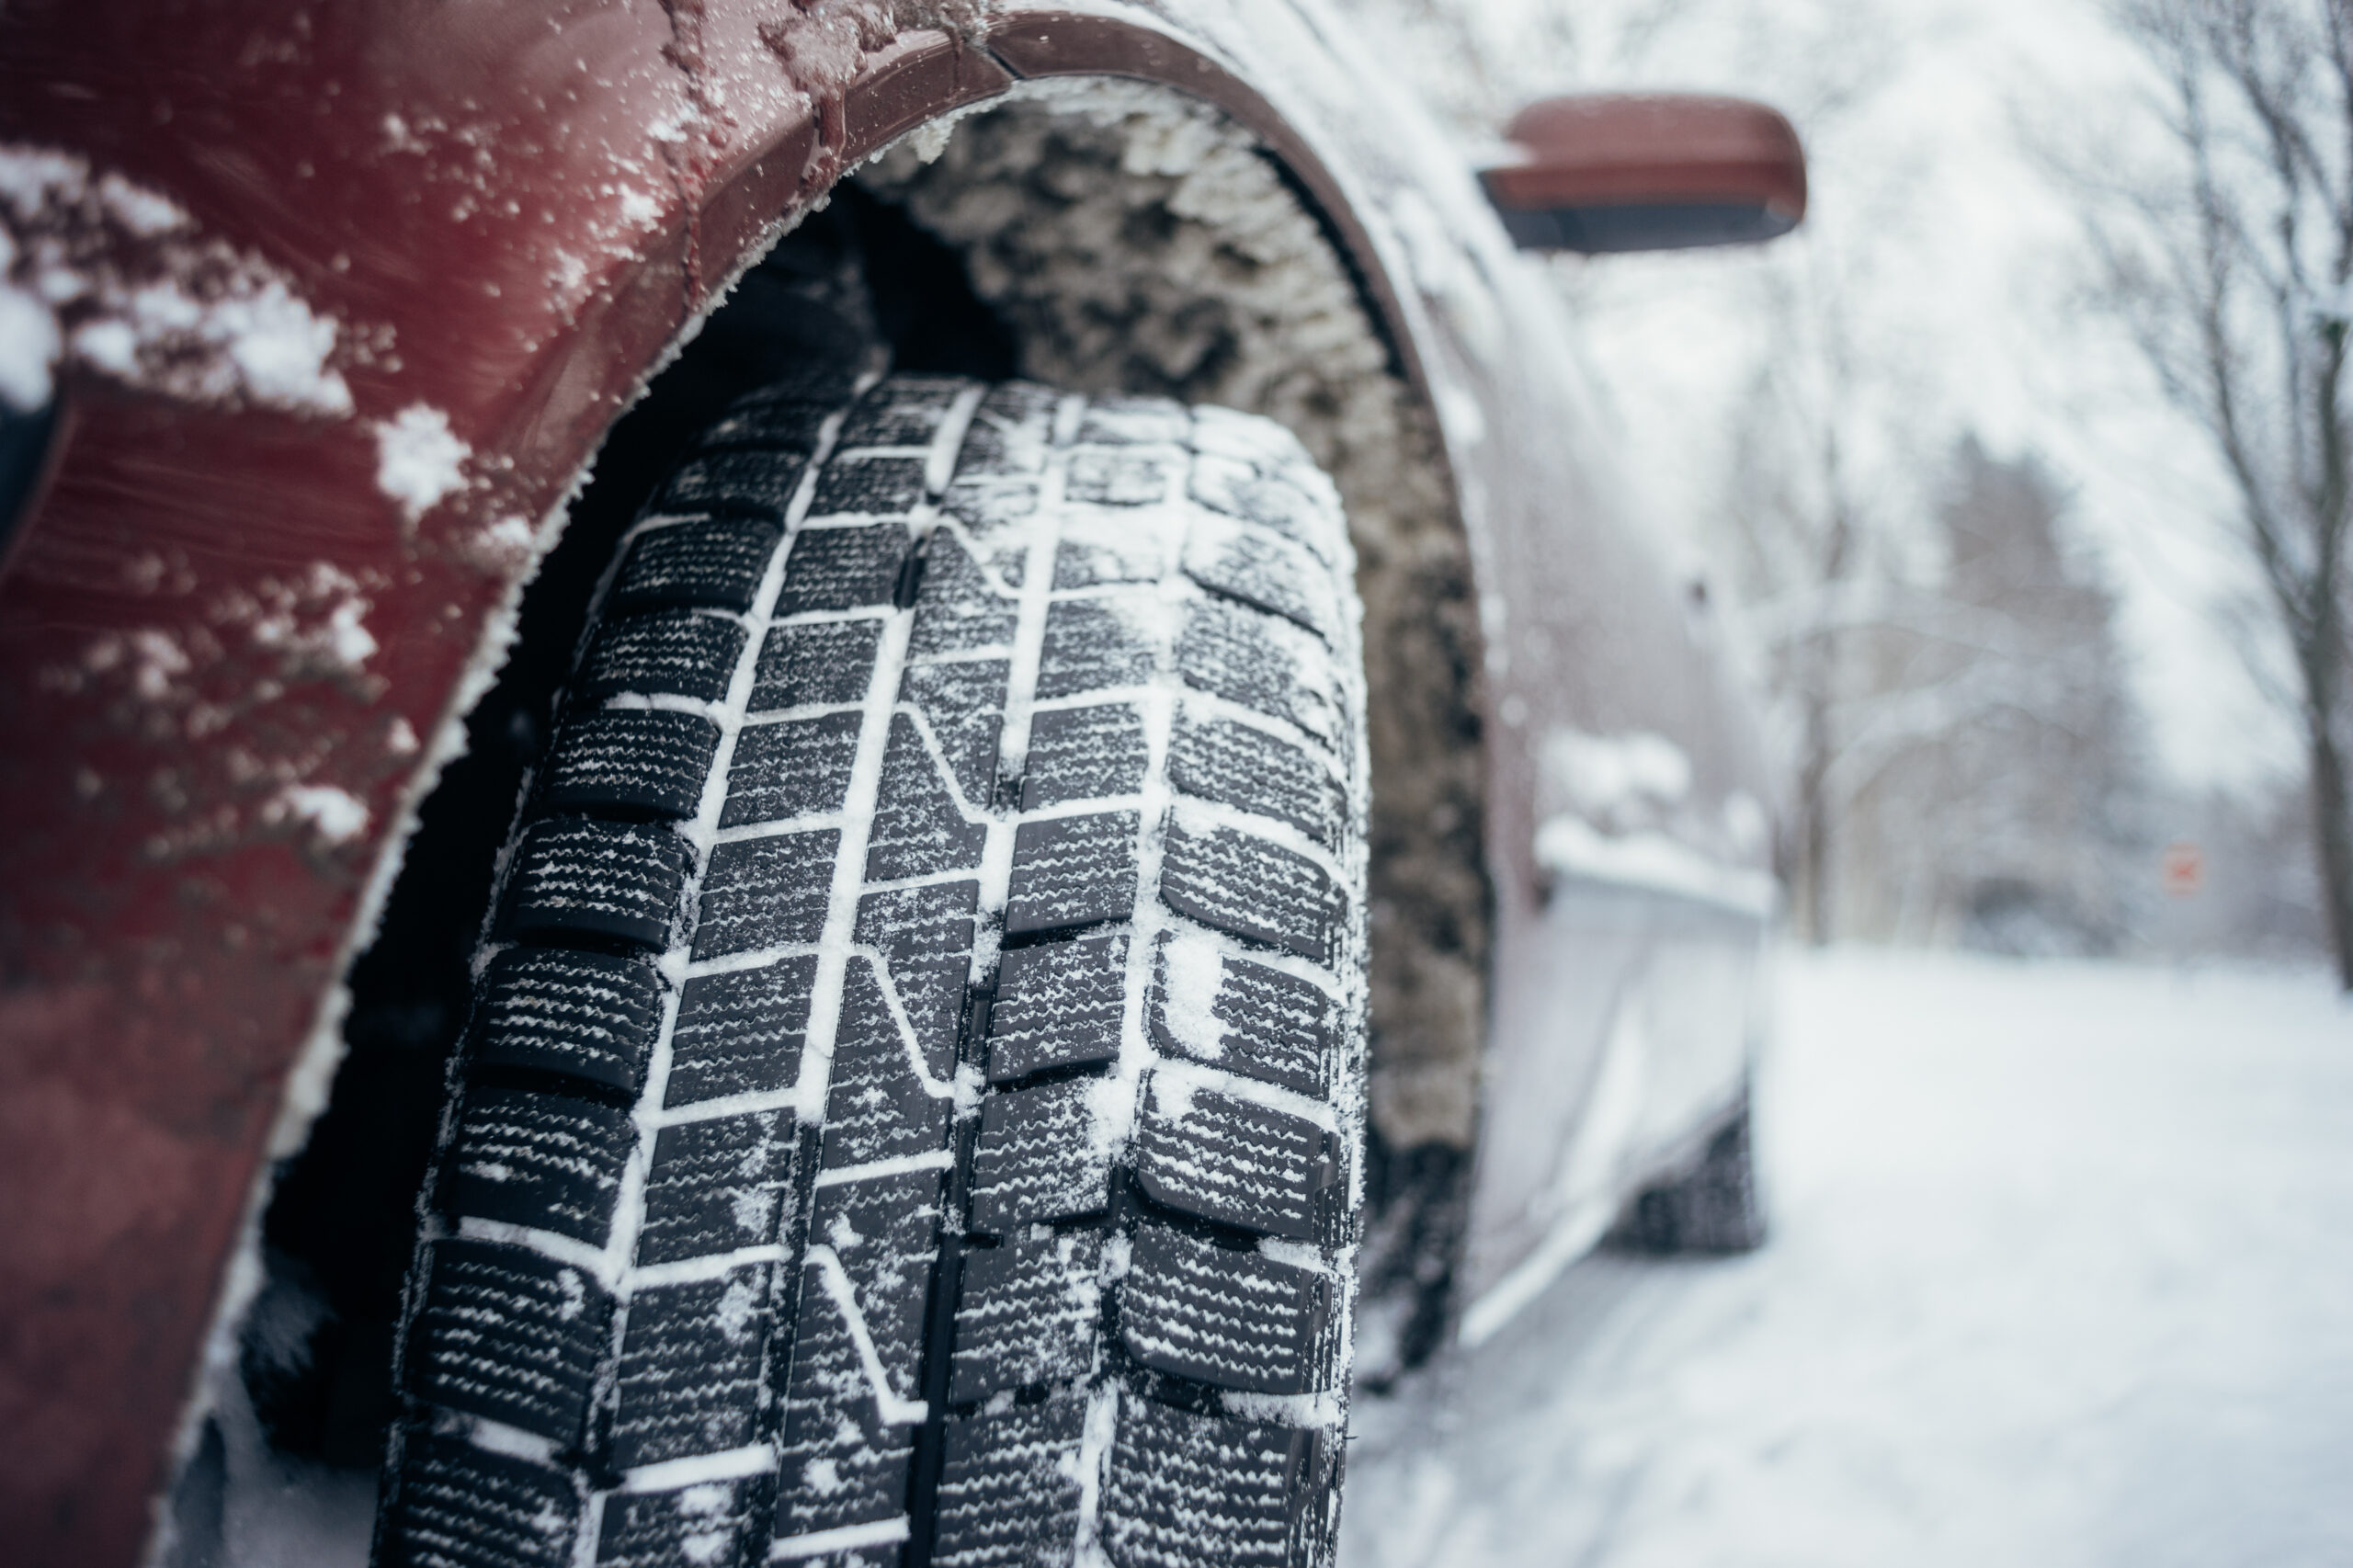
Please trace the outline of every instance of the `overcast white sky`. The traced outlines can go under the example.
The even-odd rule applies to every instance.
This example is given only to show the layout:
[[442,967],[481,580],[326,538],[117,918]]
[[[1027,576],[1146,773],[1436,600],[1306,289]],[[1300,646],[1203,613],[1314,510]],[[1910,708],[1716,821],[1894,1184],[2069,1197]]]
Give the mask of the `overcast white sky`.
[[[2246,786],[2300,767],[2293,733],[2258,696],[2204,609],[2209,595],[2236,569],[2210,521],[2228,502],[2216,471],[2188,429],[2162,409],[2137,361],[2106,324],[2075,307],[2080,235],[2069,205],[2026,153],[2025,122],[2066,138],[2131,138],[2138,122],[2139,63],[2086,0],[1669,0],[1667,24],[1629,42],[1623,19],[1663,8],[1656,0],[1445,0],[1486,42],[1492,79],[1476,86],[1448,81],[1448,28],[1416,22],[1427,0],[1390,0],[1391,24],[1418,34],[1418,48],[1401,51],[1426,90],[1464,103],[1569,87],[1627,85],[1733,91],[1782,104],[1808,132],[1813,180],[1812,240],[1861,262],[1852,267],[1851,303],[1866,349],[1886,367],[1882,395],[1902,402],[1932,471],[1953,437],[1972,428],[1999,454],[2035,450],[2075,494],[2075,517],[2123,595],[2125,634],[2161,759],[2183,782]],[[1674,517],[1701,518],[1723,495],[1721,440],[1755,351],[1753,287],[1761,254],[1722,253],[1559,262],[1582,306],[1594,368],[1644,478]],[[1849,104],[1822,112],[1834,93]]]

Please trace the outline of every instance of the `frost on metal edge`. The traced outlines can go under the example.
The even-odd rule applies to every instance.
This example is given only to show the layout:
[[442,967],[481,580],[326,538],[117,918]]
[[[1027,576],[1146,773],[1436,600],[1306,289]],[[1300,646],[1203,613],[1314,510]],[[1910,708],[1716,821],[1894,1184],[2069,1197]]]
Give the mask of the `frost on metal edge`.
[[334,364],[342,337],[336,320],[313,310],[283,272],[254,255],[202,235],[193,217],[169,198],[110,172],[95,176],[87,161],[74,154],[17,143],[0,143],[0,402],[28,411],[51,400],[58,369],[69,364],[141,389],[199,403],[259,405],[314,415],[347,418],[354,409],[350,391]]

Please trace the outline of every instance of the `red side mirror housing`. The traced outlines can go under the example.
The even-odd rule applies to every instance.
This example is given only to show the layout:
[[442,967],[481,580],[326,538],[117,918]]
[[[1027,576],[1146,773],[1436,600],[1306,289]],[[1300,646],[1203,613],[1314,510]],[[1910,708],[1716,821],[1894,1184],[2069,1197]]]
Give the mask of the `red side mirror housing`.
[[1803,218],[1807,194],[1804,152],[1789,119],[1768,106],[1733,97],[1676,94],[1593,94],[1544,99],[1521,111],[1506,130],[1517,155],[1480,172],[1485,189],[1516,243],[1523,249],[1603,253],[1759,243],[1790,232]]

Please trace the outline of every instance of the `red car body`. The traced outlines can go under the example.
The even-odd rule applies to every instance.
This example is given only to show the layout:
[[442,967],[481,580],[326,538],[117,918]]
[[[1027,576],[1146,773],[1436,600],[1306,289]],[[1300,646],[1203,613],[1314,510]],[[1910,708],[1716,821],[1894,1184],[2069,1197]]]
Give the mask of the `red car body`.
[[[0,13],[0,146],[79,160],[26,235],[122,291],[198,256],[232,296],[332,330],[291,397],[265,363],[210,363],[200,328],[108,373],[101,339],[60,362],[57,429],[0,574],[0,1535],[13,1562],[126,1564],[138,1559],[265,1162],[298,1141],[332,1064],[338,980],[396,869],[399,836],[499,649],[504,617],[604,435],[672,347],[789,219],[893,137],[1032,75],[1105,74],[1156,80],[1212,102],[1256,133],[1329,226],[1414,386],[1438,414],[1475,566],[1485,647],[1486,837],[1495,910],[1489,1081],[1530,1085],[1495,1123],[1520,1142],[1482,1155],[1524,1187],[1571,1131],[1630,959],[1595,957],[1620,940],[1659,994],[1689,986],[1679,1089],[1650,1105],[1618,1185],[1659,1161],[1737,1092],[1755,924],[1677,942],[1552,899],[1536,855],[1540,738],[1550,726],[1666,735],[1689,759],[1696,802],[1766,795],[1753,733],[1680,593],[1661,573],[1608,471],[1537,278],[1501,276],[1506,244],[1464,170],[1431,199],[1449,230],[1480,225],[1453,295],[1390,214],[1393,196],[1452,165],[1448,149],[1347,89],[1347,41],[1320,9],[1175,5],[926,6],[870,0],[723,0],[462,6],[415,0],[171,5],[28,0]],[[1472,1269],[1500,1278],[1538,1246],[1518,1192],[1482,1196]],[[109,177],[176,203],[184,221],[153,220],[97,188]]]

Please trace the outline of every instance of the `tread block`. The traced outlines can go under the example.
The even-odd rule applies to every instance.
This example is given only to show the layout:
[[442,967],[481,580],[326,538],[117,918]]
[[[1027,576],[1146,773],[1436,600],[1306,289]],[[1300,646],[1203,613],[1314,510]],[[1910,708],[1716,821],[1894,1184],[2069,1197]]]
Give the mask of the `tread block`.
[[1323,1464],[1317,1434],[1301,1429],[1229,1420],[1179,1410],[1131,1396],[1123,1398],[1102,1506],[1102,1535],[1113,1561],[1125,1568],[1222,1568],[1287,1564],[1292,1524],[1321,1483]]
[[613,1463],[623,1469],[740,1448],[756,1440],[768,1323],[769,1269],[764,1266],[734,1270],[722,1278],[638,1289],[630,1301],[619,1368],[611,1437]]
[[977,869],[989,835],[987,823],[968,820],[911,717],[903,713],[892,717],[870,834],[865,873],[870,881],[895,881],[934,875],[946,870]]
[[1185,406],[1169,398],[1135,394],[1089,398],[1078,434],[1079,441],[1125,447],[1151,443],[1182,445],[1191,434],[1191,414]]
[[945,1149],[953,1108],[953,1098],[931,1094],[915,1066],[918,1052],[944,1088],[953,1064],[954,1033],[908,1042],[888,1006],[872,961],[854,959],[848,968],[828,1088],[822,1168],[832,1170]]
[[636,1262],[641,1265],[670,1263],[775,1243],[781,1236],[792,1186],[797,1125],[790,1110],[770,1110],[671,1125],[659,1131],[646,1181],[645,1215],[637,1244]]
[[855,405],[846,418],[836,444],[838,450],[870,447],[926,447],[932,442],[953,403],[972,382],[961,377],[899,374],[879,384]]
[[1282,618],[1313,633],[1328,645],[1336,646],[1341,631],[1340,615],[1327,568],[1301,544],[1268,529],[1202,517],[1190,528],[1183,554],[1183,569],[1196,583]]
[[814,956],[787,958],[761,967],[691,979],[682,988],[664,1099],[666,1106],[686,1105],[733,1095],[786,1090],[797,1081],[816,968]]
[[784,579],[777,613],[780,616],[816,611],[841,611],[891,602],[902,564],[912,542],[906,526],[896,522],[874,526],[805,528],[794,533],[786,560]]
[[785,517],[806,466],[805,458],[793,452],[723,450],[703,451],[689,458],[675,471],[660,491],[656,504],[664,511],[702,510],[752,514],[779,525]]
[[609,1228],[624,1167],[637,1142],[629,1110],[597,1102],[514,1089],[474,1087],[463,1094],[457,1131],[445,1163],[440,1203],[448,1213],[554,1232],[594,1245],[601,1245]]
[[808,514],[811,518],[831,518],[846,516],[901,517],[911,511],[926,495],[926,461],[922,457],[837,458],[821,472]]
[[649,949],[665,947],[680,905],[688,865],[687,844],[665,826],[631,826],[585,819],[550,819],[529,828],[517,851],[509,905],[513,930],[521,937],[583,936],[610,938]]
[[1050,456],[1054,417],[1064,393],[1036,383],[1017,381],[998,383],[987,392],[967,433],[956,470],[958,478],[1034,474],[1042,472]]
[[620,611],[672,607],[709,607],[742,612],[751,610],[782,531],[778,521],[765,517],[707,517],[678,520],[647,528],[634,541],[615,582],[611,604]]
[[554,810],[652,815],[677,819],[695,815],[721,735],[716,724],[699,715],[659,710],[605,710],[577,714],[564,722],[550,756],[541,804]]
[[717,614],[692,610],[664,610],[606,619],[581,665],[576,690],[580,702],[597,704],[616,694],[666,695],[715,703],[725,697],[748,633],[741,622]]
[[[1074,449],[1070,460],[1065,484],[1066,498],[1081,504],[1127,507],[1154,505],[1165,501],[1174,489],[1182,462],[1182,454],[1113,449]],[[1189,420],[1187,430],[1160,439],[1182,441],[1189,431]]]
[[522,1427],[565,1448],[577,1441],[607,1335],[610,1301],[600,1285],[582,1270],[518,1246],[460,1239],[432,1243],[426,1298],[413,1326],[408,1369],[411,1392],[422,1401]]
[[776,1534],[789,1536],[887,1519],[903,1515],[916,1426],[888,1423],[837,1294],[843,1280],[893,1399],[912,1401],[918,1394],[923,1332],[941,1220],[945,1172],[921,1170],[817,1188],[811,1227],[811,1255],[804,1270],[779,1456],[780,1483]]
[[661,1020],[663,982],[651,965],[618,957],[563,949],[516,948],[501,952],[488,967],[472,1025],[472,1064],[534,1069],[632,1093],[638,1088]]
[[1118,1059],[1124,1010],[1128,937],[1113,936],[1009,949],[1003,953],[989,1023],[988,1074],[993,1082],[1006,1082],[1048,1069],[1097,1064]]
[[1045,710],[1033,715],[1023,781],[1022,810],[1033,810],[1074,801],[1135,795],[1142,790],[1151,757],[1142,713],[1130,704],[1109,704],[1078,709]]
[[1154,990],[1148,1016],[1154,1041],[1164,1049],[1317,1097],[1325,1093],[1336,1030],[1335,1003],[1309,981],[1221,949],[1206,937],[1165,937],[1157,959]]
[[864,702],[870,684],[883,622],[879,618],[774,626],[767,636],[756,664],[751,711],[759,712]]
[[1327,848],[1337,849],[1347,818],[1347,801],[1339,782],[1319,759],[1302,748],[1246,724],[1197,714],[1188,709],[1179,715],[1172,739],[1168,763],[1170,782],[1182,792],[1291,824]]
[[917,594],[909,651],[917,656],[1004,647],[1012,642],[1017,619],[1017,601],[998,592],[960,539],[948,528],[932,531],[926,545],[924,574]]
[[721,820],[722,827],[780,821],[841,810],[847,796],[862,717],[858,711],[842,711],[809,719],[746,725],[739,732],[727,782],[727,795]]
[[945,1435],[943,1468],[938,1495],[933,1568],[1067,1568],[1073,1559],[1080,1499],[1079,1458],[1087,1406],[1083,1399],[1065,1399],[997,1413],[949,1417]]
[[1142,605],[1131,606],[1124,598],[1091,597],[1054,601],[1048,608],[1036,696],[1046,700],[1106,688],[1138,686],[1149,682],[1155,669],[1159,631],[1152,617]]
[[1336,496],[1313,471],[1303,452],[1290,460],[1273,459],[1262,451],[1253,459],[1211,449],[1224,442],[1197,423],[1195,457],[1188,483],[1192,499],[1222,514],[1268,528],[1306,547],[1329,566],[1339,567],[1348,557],[1346,521]]
[[1136,1179],[1146,1195],[1166,1208],[1254,1233],[1301,1240],[1315,1239],[1324,1195],[1338,1171],[1324,1130],[1305,1119],[1229,1096],[1196,1091],[1179,1098],[1166,1095],[1156,1078],[1135,1141]]
[[1261,714],[1290,722],[1336,751],[1344,751],[1347,730],[1331,657],[1320,641],[1289,622],[1243,606],[1207,597],[1188,605],[1176,648],[1176,665],[1185,683]]
[[771,386],[738,401],[723,417],[705,430],[696,444],[698,452],[740,449],[792,453],[806,457],[817,449],[824,423],[838,407],[838,395],[828,387],[789,387],[780,392]]
[[1005,661],[972,661],[910,666],[903,676],[898,700],[913,705],[922,715],[966,800],[978,804],[990,801],[997,767],[1002,717],[1011,666]]
[[1334,926],[1342,915],[1340,892],[1322,868],[1306,857],[1225,826],[1198,830],[1171,820],[1162,862],[1161,896],[1172,910],[1219,929],[1289,949],[1318,964],[1326,961]]
[[1139,814],[1133,811],[1026,821],[1016,831],[1005,928],[1008,935],[1028,935],[1126,919],[1132,915],[1139,869]]
[[950,1402],[978,1401],[993,1392],[1084,1378],[1094,1360],[1095,1327],[1100,1312],[1101,1235],[1092,1232],[1068,1234],[1036,1243],[1024,1239],[965,1254],[961,1297],[955,1317]]
[[1038,512],[1040,486],[1033,478],[974,473],[969,460],[983,426],[976,422],[964,451],[968,463],[938,503],[940,512],[959,522],[972,540],[979,560],[988,565],[1009,589],[1019,590],[1027,570],[1027,539],[1016,530]]
[[823,931],[840,836],[838,830],[829,829],[720,844],[713,849],[702,888],[692,953],[697,960],[780,945],[814,943]]
[[[979,882],[968,881],[867,892],[860,900],[853,937],[857,943],[880,949],[891,957],[895,976],[904,959],[946,959],[971,954],[979,892]],[[903,1001],[906,1000],[906,987],[902,987]]]
[[662,1492],[611,1494],[605,1502],[596,1560],[600,1568],[743,1568],[758,1561],[745,1551],[754,1521],[761,1514],[762,1486],[752,1478],[710,1481]]
[[1183,518],[1177,514],[1107,510],[1099,513],[1075,512],[1064,517],[1054,557],[1052,586],[1059,592],[1117,585],[1157,584],[1164,578],[1177,557],[1184,535]]
[[517,1457],[491,1452],[457,1437],[438,1437],[420,1431],[409,1435],[404,1442],[397,1496],[384,1523],[380,1562],[387,1568],[567,1568],[572,1561],[581,1506],[567,1474]]
[[1106,1210],[1109,1200],[1110,1152],[1097,1136],[1093,1096],[1098,1088],[1096,1080],[1074,1080],[1034,1089],[993,1095],[984,1101],[972,1165],[971,1228],[984,1234],[1008,1235],[1025,1224],[1059,1221]]
[[1312,1353],[1329,1315],[1328,1282],[1313,1271],[1249,1253],[1223,1249],[1163,1226],[1139,1225],[1133,1236],[1130,1270],[1120,1289],[1120,1335],[1129,1354],[1146,1366],[1179,1377],[1238,1392],[1291,1394],[1315,1392]]

